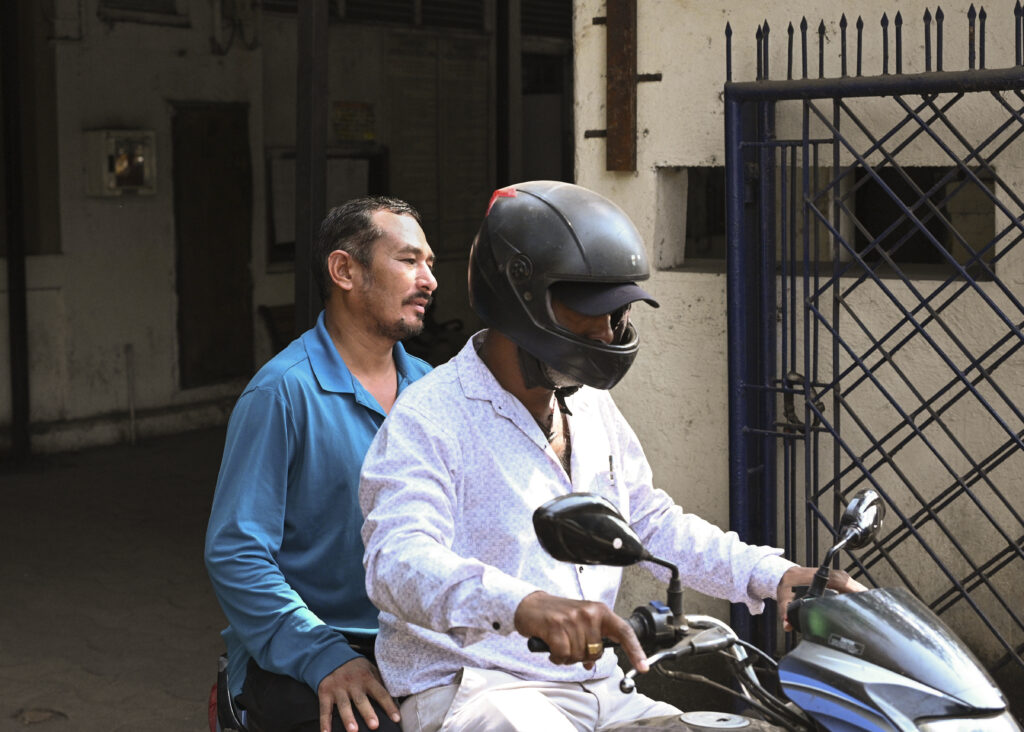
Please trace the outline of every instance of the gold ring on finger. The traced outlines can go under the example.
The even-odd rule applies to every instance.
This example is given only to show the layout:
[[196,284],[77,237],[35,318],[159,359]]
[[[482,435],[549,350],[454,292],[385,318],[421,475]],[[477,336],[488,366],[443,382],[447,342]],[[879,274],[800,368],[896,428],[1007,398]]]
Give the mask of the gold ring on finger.
[[603,643],[599,642],[592,642],[586,644],[586,650],[588,656],[596,657],[603,654]]

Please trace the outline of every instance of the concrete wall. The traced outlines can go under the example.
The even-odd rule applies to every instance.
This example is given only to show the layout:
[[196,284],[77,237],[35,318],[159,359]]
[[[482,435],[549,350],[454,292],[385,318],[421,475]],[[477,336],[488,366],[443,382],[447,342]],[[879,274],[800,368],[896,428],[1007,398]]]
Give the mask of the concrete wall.
[[[223,422],[247,378],[200,388],[181,389],[178,370],[176,259],[171,126],[174,102],[238,102],[248,107],[253,194],[251,260],[255,365],[263,363],[274,352],[256,307],[292,303],[294,277],[291,262],[269,264],[265,151],[295,148],[297,46],[295,14],[267,12],[250,17],[234,42],[208,0],[177,0],[179,15],[170,19],[101,9],[99,0],[54,0],[52,9],[40,7],[35,40],[42,53],[37,76],[52,72],[52,80],[32,80],[29,88],[51,106],[49,135],[32,120],[26,142],[39,147],[38,159],[53,159],[55,175],[34,183],[52,196],[28,195],[28,206],[47,205],[37,222],[29,221],[30,251],[60,252],[27,257],[31,440],[34,452],[74,449]],[[482,33],[330,23],[328,102],[353,101],[373,105],[373,141],[390,148],[392,192],[413,202],[431,221],[431,245],[443,254],[436,268],[441,281],[436,320],[463,319],[468,329],[476,325],[465,296],[465,259],[475,222],[485,206],[494,176],[490,38]],[[86,174],[91,169],[84,132],[99,129],[141,129],[155,132],[156,194],[104,198],[86,194]],[[6,448],[11,400],[10,395],[6,260],[0,257],[0,449]],[[408,65],[416,70],[416,53],[425,54],[420,69],[430,80],[432,118],[417,121],[406,106],[424,109],[423,88],[403,88],[395,82],[396,65],[389,52],[404,50]],[[444,117],[451,114],[476,132],[470,137]],[[451,165],[448,156],[472,155],[472,164]],[[340,144],[329,121],[329,147]],[[215,38],[227,51],[212,51]]]
[[[261,148],[262,75],[247,51],[218,57],[210,54],[210,13],[207,4],[195,1],[189,15],[189,28],[101,21],[94,3],[57,2],[53,34],[57,127],[55,143],[59,154],[58,210],[44,213],[60,220],[60,255],[30,256],[27,265],[29,326],[30,399],[34,449],[45,451],[115,441],[129,434],[128,411],[133,399],[141,427],[164,432],[224,419],[224,398],[238,393],[239,384],[226,384],[183,392],[177,385],[175,254],[171,134],[171,103],[177,101],[234,101],[249,104],[254,157]],[[87,162],[84,131],[105,128],[154,130],[156,143],[156,195],[107,198],[86,196]],[[0,364],[9,364],[5,291],[0,331]],[[0,414],[9,415],[9,379],[0,385]],[[262,208],[258,203],[252,215],[262,221]],[[126,346],[131,346],[133,359],[126,357]]]
[[[844,9],[830,3],[792,1],[766,4],[685,0],[641,0],[638,4],[638,74],[661,73],[662,81],[637,84],[637,171],[612,173],[605,169],[606,140],[583,133],[606,128],[605,85],[606,27],[592,21],[606,14],[603,0],[577,0],[574,14],[577,182],[608,195],[629,213],[648,243],[652,263],[671,266],[654,273],[647,286],[663,305],[658,311],[643,307],[634,315],[643,341],[642,351],[629,375],[615,390],[614,397],[644,443],[657,482],[684,507],[726,527],[728,520],[726,285],[723,265],[688,267],[684,251],[687,168],[724,165],[724,120],[723,87],[726,75],[726,22],[733,30],[733,79],[744,82],[756,78],[755,30],[766,17],[771,27],[770,65],[773,78],[785,78],[787,24],[808,17],[811,54],[810,75],[817,76],[817,26],[822,17],[826,24],[825,75],[839,76],[839,16]],[[867,2],[848,9],[848,44],[853,54],[856,12],[865,18],[864,75],[881,73],[882,53],[878,22],[883,13],[902,12],[904,72],[924,71],[923,13],[930,5],[922,2]],[[999,69],[1013,65],[1012,5],[988,6],[986,67]],[[945,5],[945,69],[967,69],[967,2],[960,9]],[[999,328],[976,302],[949,313],[967,333],[986,343]],[[993,446],[1007,437],[983,415],[965,413],[954,417],[977,442]],[[630,575],[619,610],[624,610],[662,593],[640,575]],[[1024,164],[1019,143],[998,160],[998,173],[1013,187],[1020,182]],[[927,393],[950,378],[949,369],[936,368],[934,356],[915,354]],[[984,103],[958,111],[965,130],[981,131],[990,117]],[[934,146],[920,144],[908,151],[908,163],[948,165]],[[1016,254],[999,264],[999,274],[1021,295],[1020,256]],[[799,134],[800,117],[779,105],[778,138]],[[1020,401],[1019,364],[1001,370],[999,382]],[[726,615],[725,604],[689,594],[688,609]],[[886,309],[861,300],[862,312],[889,318]],[[884,113],[883,106],[867,104],[861,111],[869,119]],[[941,478],[942,469],[934,465],[921,479]],[[920,556],[906,558],[910,567],[926,565]],[[885,420],[884,407],[869,417]],[[893,54],[894,34],[890,25],[890,50]],[[890,387],[898,380],[886,375]],[[997,229],[1007,222],[997,217]]]

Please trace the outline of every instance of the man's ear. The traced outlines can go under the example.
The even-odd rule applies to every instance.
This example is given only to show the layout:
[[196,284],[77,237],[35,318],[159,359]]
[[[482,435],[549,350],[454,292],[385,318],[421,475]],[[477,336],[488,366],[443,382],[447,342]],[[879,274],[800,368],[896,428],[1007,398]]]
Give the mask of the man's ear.
[[342,250],[334,250],[328,255],[327,262],[328,275],[335,286],[347,291],[353,290],[354,285],[355,270],[360,266],[349,253]]

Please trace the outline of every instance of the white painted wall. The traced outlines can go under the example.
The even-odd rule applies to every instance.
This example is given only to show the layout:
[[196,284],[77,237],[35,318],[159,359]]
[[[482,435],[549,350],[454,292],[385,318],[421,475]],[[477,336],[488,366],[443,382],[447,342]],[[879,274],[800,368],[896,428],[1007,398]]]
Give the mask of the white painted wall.
[[[666,243],[677,251],[685,234],[685,188],[679,189],[683,200],[667,201],[658,187],[660,166],[695,167],[724,164],[724,118],[723,89],[726,73],[726,22],[733,30],[733,79],[746,82],[755,79],[755,30],[766,17],[771,27],[770,64],[773,78],[785,78],[787,24],[806,16],[810,25],[810,76],[817,76],[817,25],[824,17],[827,31],[825,58],[826,76],[839,76],[839,17],[844,7],[818,1],[762,3],[685,0],[638,0],[638,74],[662,73],[662,81],[637,84],[637,172],[606,172],[604,138],[584,138],[585,130],[605,130],[606,27],[592,22],[606,13],[604,0],[576,0],[574,13],[577,182],[609,196],[628,212],[647,241],[652,263],[657,263]],[[654,272],[646,286],[662,302],[659,311],[641,307],[635,316],[644,347],[629,375],[615,390],[615,399],[644,443],[657,482],[683,506],[725,527],[728,523],[726,282],[724,273],[684,268]],[[868,2],[848,8],[848,46],[853,59],[855,11],[865,20],[864,75],[881,73],[880,19],[883,13],[903,12],[904,72],[923,72],[923,15],[929,2]],[[1012,4],[988,5],[986,67],[999,68],[1013,66]],[[960,9],[945,5],[944,68],[967,69],[966,1]],[[998,331],[979,308],[968,305],[948,315],[984,343]],[[625,611],[662,593],[636,572],[629,577],[618,609]],[[998,172],[1017,190],[1024,175],[1023,146],[1019,142],[998,161]],[[993,446],[1004,438],[981,414],[958,415],[965,425],[977,424],[976,441]],[[990,116],[983,104],[957,112],[966,129],[982,129]],[[1020,403],[1022,363],[1002,369],[1000,382]],[[726,604],[689,594],[687,608],[727,617]],[[1021,259],[1019,254],[1001,263],[999,273],[1021,293]],[[780,107],[777,132],[780,138],[798,133],[800,120]],[[925,354],[918,366],[937,386],[950,375]],[[943,165],[934,146],[918,145],[910,155],[921,164]],[[884,317],[885,308],[862,302],[863,311]],[[868,118],[880,113],[869,104],[862,111]],[[1009,476],[1003,473],[1001,486],[1010,491]],[[941,481],[941,470],[936,466],[929,474]],[[890,54],[894,46],[894,32],[890,26]],[[799,33],[796,44],[799,65]]]

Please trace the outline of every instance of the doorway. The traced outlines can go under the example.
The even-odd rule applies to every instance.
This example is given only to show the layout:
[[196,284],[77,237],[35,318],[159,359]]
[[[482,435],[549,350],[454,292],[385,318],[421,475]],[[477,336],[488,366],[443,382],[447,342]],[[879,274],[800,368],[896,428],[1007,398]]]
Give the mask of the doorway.
[[180,103],[173,106],[172,132],[177,269],[179,379],[182,388],[195,388],[251,375],[253,366],[253,335],[251,263],[252,207],[252,175],[248,123],[248,105],[233,103]]

